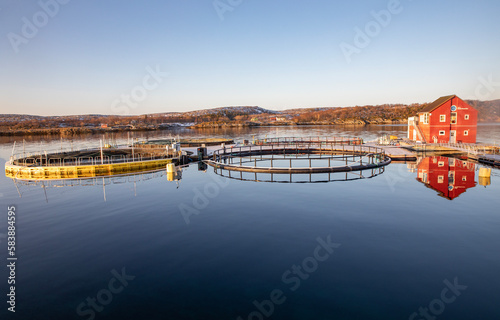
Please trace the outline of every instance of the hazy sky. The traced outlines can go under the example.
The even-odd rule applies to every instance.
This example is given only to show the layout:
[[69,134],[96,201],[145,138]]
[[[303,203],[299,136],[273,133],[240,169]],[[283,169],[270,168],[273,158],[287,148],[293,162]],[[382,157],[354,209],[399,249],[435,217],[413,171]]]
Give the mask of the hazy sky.
[[100,113],[105,114],[138,114],[173,111],[185,111],[223,106],[258,106],[278,110],[297,107],[346,106],[389,103],[429,102],[443,95],[456,94],[465,99],[500,99],[500,0],[450,1],[403,0],[349,1],[317,0],[302,1],[284,0],[155,0],[148,1],[97,0],[0,0],[0,113],[21,113],[47,115]]

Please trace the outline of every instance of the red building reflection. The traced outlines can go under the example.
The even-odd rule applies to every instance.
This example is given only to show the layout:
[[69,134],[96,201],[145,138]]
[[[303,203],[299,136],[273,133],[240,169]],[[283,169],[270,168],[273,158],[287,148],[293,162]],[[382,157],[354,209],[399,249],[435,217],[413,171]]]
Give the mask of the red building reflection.
[[418,165],[418,175],[417,180],[423,183],[428,187],[438,191],[438,195],[451,200],[459,196],[468,189],[476,186],[475,177],[475,164],[466,161],[462,161],[457,159],[439,156],[423,158]]

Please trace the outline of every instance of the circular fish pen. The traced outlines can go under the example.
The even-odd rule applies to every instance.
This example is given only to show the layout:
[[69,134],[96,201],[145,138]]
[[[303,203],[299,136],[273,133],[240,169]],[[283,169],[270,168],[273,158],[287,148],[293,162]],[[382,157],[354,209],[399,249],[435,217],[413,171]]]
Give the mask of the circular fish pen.
[[13,155],[5,165],[5,173],[7,177],[23,180],[51,180],[88,178],[141,172],[162,169],[169,163],[179,164],[185,162],[180,148],[155,148],[151,146],[138,147],[134,146],[126,147],[112,147],[85,149],[72,151],[24,153],[20,155]]
[[[258,174],[322,174],[326,174],[380,169],[390,164],[391,160],[380,147],[366,146],[359,143],[363,140],[357,138],[340,140],[316,139],[273,138],[275,139],[256,140],[254,145],[220,149],[215,151],[206,163],[218,170]],[[323,181],[329,181],[332,176],[328,175],[328,179]],[[255,175],[255,180],[259,180]]]

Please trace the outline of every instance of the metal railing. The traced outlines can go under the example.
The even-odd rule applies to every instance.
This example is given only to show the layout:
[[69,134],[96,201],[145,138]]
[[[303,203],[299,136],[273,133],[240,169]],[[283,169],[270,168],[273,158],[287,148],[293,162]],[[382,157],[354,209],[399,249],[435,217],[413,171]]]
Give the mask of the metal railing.
[[[354,145],[312,145],[309,140],[307,143],[295,143],[291,146],[289,143],[251,146],[245,146],[229,148],[225,148],[214,151],[210,159],[206,162],[215,167],[220,167],[237,171],[261,171],[278,172],[286,170],[299,172],[304,171],[324,172],[333,171],[343,171],[358,170],[369,167],[377,167],[384,166],[390,163],[390,160],[385,153],[384,149],[372,146]],[[311,164],[321,159],[325,165],[320,167],[315,167]],[[300,166],[294,165],[297,161],[308,161],[309,166]],[[286,162],[286,166],[274,164]],[[271,164],[266,166],[258,166],[262,163]]]
[[492,154],[500,154],[499,146],[493,145],[474,144],[468,143],[451,143],[445,142],[447,143],[439,143],[431,144],[443,147],[455,149],[466,153],[475,155],[491,153]]
[[[144,150],[128,148],[121,148],[103,149],[103,156],[99,155],[101,149],[93,149],[82,149],[70,152],[42,153],[38,152],[32,153],[25,153],[21,155],[12,155],[10,161],[12,164],[26,167],[41,166],[77,166],[125,163],[142,161],[159,160],[180,157],[181,151],[168,150],[161,148],[154,149],[150,148]],[[116,151],[125,153],[123,154],[111,154]],[[81,156],[77,154],[84,154],[89,152],[89,155]]]
[[259,139],[252,141],[256,145],[260,145],[283,144],[295,144],[299,143],[302,144],[306,143],[310,144],[333,145],[358,145],[363,144],[363,139],[358,137],[322,137],[316,136],[318,137],[283,137],[271,138]]
[[413,120],[409,120],[409,125],[414,127],[420,137],[421,140],[425,143],[427,142],[423,133],[418,123],[418,121]]

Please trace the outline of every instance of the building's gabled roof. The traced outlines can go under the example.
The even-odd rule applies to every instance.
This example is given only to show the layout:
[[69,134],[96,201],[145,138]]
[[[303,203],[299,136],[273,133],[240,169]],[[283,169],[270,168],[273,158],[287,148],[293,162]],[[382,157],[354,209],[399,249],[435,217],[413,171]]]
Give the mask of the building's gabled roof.
[[437,99],[437,100],[425,107],[421,110],[418,112],[423,113],[431,112],[439,107],[443,104],[455,97],[457,96],[455,95],[451,95],[449,96],[444,96]]

